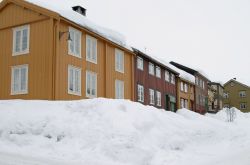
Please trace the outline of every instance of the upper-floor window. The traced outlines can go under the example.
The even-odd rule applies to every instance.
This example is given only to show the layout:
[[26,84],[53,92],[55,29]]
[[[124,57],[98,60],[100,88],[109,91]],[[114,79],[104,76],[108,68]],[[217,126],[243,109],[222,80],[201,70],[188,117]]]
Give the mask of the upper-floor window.
[[19,66],[14,66],[12,67],[11,84],[11,95],[23,94],[27,94],[28,92],[28,65],[21,65]]
[[199,84],[199,78],[197,77],[195,77],[195,82],[198,87]]
[[80,96],[81,94],[81,69],[70,65],[68,67],[68,92],[69,94],[78,95]]
[[157,91],[156,92],[156,98],[157,106],[161,106],[161,92]]
[[69,26],[69,31],[71,39],[71,41],[69,41],[68,48],[68,53],[73,56],[81,58],[81,38],[82,34],[81,31],[78,30],[74,28],[70,27]]
[[206,82],[202,81],[202,88],[205,89],[205,83]]
[[150,104],[153,105],[155,104],[155,99],[154,90],[153,89],[149,89],[149,94]]
[[158,66],[156,66],[156,77],[161,78],[161,68]]
[[225,99],[229,98],[229,94],[230,93],[226,92],[225,91],[224,96]]
[[200,79],[199,85],[202,89],[202,85],[203,83],[202,82],[204,81]]
[[140,102],[144,102],[144,87],[143,86],[138,84],[137,89],[138,101]]
[[96,98],[97,96],[97,74],[94,72],[90,71],[86,71],[86,97],[91,98]]
[[124,52],[118,49],[115,49],[115,70],[119,72],[124,73]]
[[175,84],[175,75],[173,74],[171,74],[171,83],[174,84]]
[[86,37],[86,60],[95,64],[97,64],[97,39],[88,35]]
[[184,84],[185,83],[181,82],[181,91],[184,91]]
[[240,109],[246,109],[247,107],[246,103],[240,103]]
[[115,98],[118,99],[124,99],[124,82],[120,80],[115,80]]
[[143,70],[143,58],[139,57],[137,57],[137,68],[141,70]]
[[154,64],[150,63],[149,64],[149,73],[150,75],[154,75],[155,74],[154,69]]
[[246,91],[240,91],[239,94],[240,97],[242,98],[246,97]]
[[30,30],[30,26],[28,25],[24,25],[26,26],[16,27],[18,28],[13,28],[13,56],[24,54],[30,53],[29,52],[29,46]]
[[185,83],[184,86],[184,92],[186,92],[187,94],[188,90],[188,84]]
[[169,82],[170,80],[170,73],[167,71],[165,71],[165,81]]

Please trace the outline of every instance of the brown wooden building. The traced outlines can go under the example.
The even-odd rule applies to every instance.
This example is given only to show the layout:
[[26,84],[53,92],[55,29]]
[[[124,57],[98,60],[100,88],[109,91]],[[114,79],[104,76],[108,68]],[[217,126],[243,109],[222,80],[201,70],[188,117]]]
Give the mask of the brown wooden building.
[[155,107],[173,111],[176,111],[177,85],[176,79],[178,75],[178,73],[155,59],[136,49],[133,49],[136,55],[135,60],[135,67],[134,65],[135,70],[134,74],[135,80],[135,95],[136,101],[141,102],[142,104],[155,106]]
[[206,77],[199,72],[195,70],[185,66],[172,61],[171,64],[180,69],[194,76],[195,80],[195,90],[194,88],[195,96],[195,103],[193,109],[196,113],[197,112],[201,114],[205,114],[207,112],[208,108],[208,82],[211,82]]
[[134,100],[134,78],[133,67],[134,53],[122,43],[106,36],[104,29],[94,29],[84,15],[86,10],[79,6],[72,8],[71,7],[64,13],[52,8],[46,8],[51,2],[47,1],[34,5],[33,0],[3,0],[0,4],[0,77],[0,99],[34,99],[57,100],[65,100],[89,98],[99,97],[129,99]]

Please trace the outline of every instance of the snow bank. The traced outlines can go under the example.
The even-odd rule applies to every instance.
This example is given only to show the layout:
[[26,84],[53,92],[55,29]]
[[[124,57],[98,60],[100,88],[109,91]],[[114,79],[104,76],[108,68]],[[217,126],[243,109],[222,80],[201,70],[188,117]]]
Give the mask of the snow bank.
[[[6,153],[16,155],[20,155],[19,157],[36,157],[40,160],[54,160],[54,162],[63,162],[67,164],[110,165],[162,165],[166,164],[175,165],[187,165],[188,162],[193,165],[200,165],[208,163],[212,164],[219,158],[235,152],[249,151],[250,141],[249,124],[247,127],[237,124],[232,125],[220,120],[200,115],[185,109],[181,109],[175,113],[160,110],[150,106],[144,106],[138,103],[124,100],[113,100],[101,99],[74,101],[59,101],[55,102],[45,101],[26,101],[20,100],[4,101],[0,101],[0,158],[2,153]],[[248,157],[244,161],[250,161]]]

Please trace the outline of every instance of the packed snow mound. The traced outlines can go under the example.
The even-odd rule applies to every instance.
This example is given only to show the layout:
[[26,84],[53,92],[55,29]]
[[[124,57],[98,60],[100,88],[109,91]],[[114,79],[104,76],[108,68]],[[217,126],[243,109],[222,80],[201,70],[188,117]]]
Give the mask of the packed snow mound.
[[[193,165],[213,164],[217,161],[217,165],[224,165],[220,158],[235,155],[242,155],[241,152],[249,154],[250,148],[250,140],[249,125],[246,127],[237,124],[230,124],[220,120],[205,116],[200,115],[185,109],[182,109],[174,113],[125,100],[119,100],[103,99],[98,99],[75,101],[26,101],[20,100],[0,101],[0,159],[1,153],[17,155],[21,155],[21,157],[29,157],[50,160],[55,160],[63,162],[67,164],[110,165],[186,165],[188,161]],[[250,162],[250,158],[246,154],[247,158],[239,158],[245,161],[238,164],[249,165],[244,162]],[[5,160],[1,158],[0,163]]]

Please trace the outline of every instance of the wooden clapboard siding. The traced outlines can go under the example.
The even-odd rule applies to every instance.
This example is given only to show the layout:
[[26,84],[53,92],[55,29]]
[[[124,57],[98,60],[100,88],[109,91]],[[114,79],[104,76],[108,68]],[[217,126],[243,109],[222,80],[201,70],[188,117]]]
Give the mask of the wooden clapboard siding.
[[[48,17],[43,16],[38,14],[34,12],[11,3],[6,6],[0,13],[0,19],[6,20],[1,22],[0,27],[0,40],[3,44],[0,44],[0,76],[1,74],[0,83],[0,99],[52,99],[52,58],[53,24],[53,20]],[[28,64],[29,68],[28,94],[11,96],[10,94],[11,90],[11,66],[20,65],[24,64]],[[16,56],[12,56],[13,28],[20,26],[21,25],[30,25],[30,48],[28,54]]]
[[[4,0],[0,6],[0,20],[5,20],[0,22],[0,41],[5,43],[0,44],[0,99],[35,99],[58,100],[65,100],[82,99],[86,98],[86,70],[97,73],[97,84],[98,82],[97,93],[97,97],[115,98],[115,80],[117,79],[123,81],[125,86],[124,94],[126,99],[134,100],[134,93],[133,62],[134,54],[133,52],[110,41],[103,37],[64,18],[51,11],[39,7],[23,1],[15,0]],[[28,85],[28,94],[11,96],[11,66],[25,64],[29,64]],[[12,28],[27,24],[30,25],[30,51],[29,54],[12,57],[12,51],[13,33]],[[81,58],[75,57],[68,54],[68,50],[67,33],[64,34],[60,40],[59,37],[59,32],[67,32],[70,26],[82,32],[81,43]],[[68,94],[68,66],[70,65],[81,68],[81,96],[79,96]],[[90,35],[98,40],[97,46],[98,60],[97,65],[86,61],[86,35]],[[115,71],[115,49],[118,48],[124,51],[124,66],[125,70],[124,74]]]

